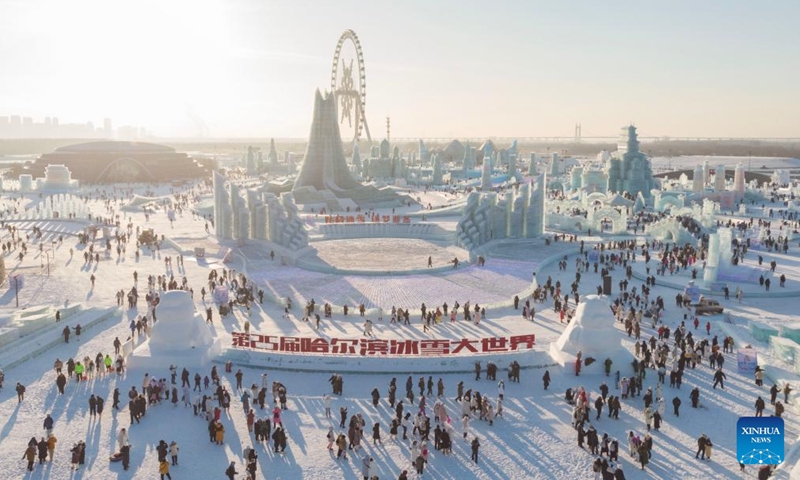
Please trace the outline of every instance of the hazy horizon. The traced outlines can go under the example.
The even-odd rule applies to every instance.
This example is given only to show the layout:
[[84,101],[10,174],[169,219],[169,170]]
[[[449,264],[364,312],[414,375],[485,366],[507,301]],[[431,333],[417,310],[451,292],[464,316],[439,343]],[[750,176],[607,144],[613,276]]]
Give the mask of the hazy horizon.
[[373,140],[385,137],[385,116],[392,118],[392,137],[571,137],[575,123],[581,123],[583,137],[614,136],[621,125],[634,122],[643,136],[761,137],[800,137],[800,94],[794,84],[800,76],[800,31],[793,24],[800,15],[800,2],[781,1],[768,3],[679,1],[654,5],[637,2],[452,2],[297,2],[142,0],[61,2],[54,0],[0,0],[0,27],[5,35],[0,47],[0,116],[59,117],[61,123],[112,120],[114,124],[143,126],[159,137],[193,137],[198,133],[197,118],[207,125],[210,138],[307,138],[315,89],[328,89],[333,51],[342,31],[353,28],[361,40],[366,64],[367,116]]

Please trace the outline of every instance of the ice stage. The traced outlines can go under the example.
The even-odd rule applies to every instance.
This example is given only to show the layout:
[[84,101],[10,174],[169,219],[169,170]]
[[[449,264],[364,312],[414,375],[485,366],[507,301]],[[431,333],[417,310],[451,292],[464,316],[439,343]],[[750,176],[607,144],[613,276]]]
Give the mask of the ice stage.
[[[309,260],[301,258],[295,266],[280,266],[268,260],[248,263],[248,277],[264,290],[268,298],[281,299],[281,303],[289,296],[296,305],[303,305],[312,299],[319,305],[329,303],[334,306],[334,311],[341,311],[341,306],[347,305],[352,309],[363,303],[367,309],[381,307],[388,311],[392,306],[418,310],[423,302],[427,305],[441,305],[446,302],[451,306],[456,301],[462,304],[469,300],[472,305],[491,306],[510,305],[515,294],[521,297],[532,290],[533,272],[545,262],[557,261],[562,255],[577,249],[574,244],[559,242],[546,246],[543,239],[523,242],[517,245],[509,241],[493,242],[482,248],[486,261],[484,266],[471,264],[453,269],[452,264],[436,265],[436,258],[446,259],[456,250],[433,243],[412,239],[375,239],[381,242],[391,242],[391,251],[385,254],[372,251],[347,253],[347,259],[357,255],[362,265],[375,266],[385,263],[401,268],[408,255],[421,245],[437,245],[440,257],[434,257],[434,268],[427,268],[427,256],[433,256],[432,250],[421,251],[413,261],[419,268],[395,271],[375,270],[346,271],[330,268],[320,269],[321,259],[315,254]],[[336,247],[324,248],[323,256],[336,265],[344,264],[344,259],[333,254]],[[361,240],[351,239],[344,241],[360,245]],[[312,244],[331,243],[327,241]]]
[[327,240],[312,243],[310,251],[299,259],[298,265],[314,270],[340,273],[355,272],[380,272],[389,273],[414,271],[423,272],[428,268],[429,256],[435,269],[452,268],[454,258],[458,258],[459,262],[468,263],[470,252],[447,243],[420,239],[394,238],[357,238],[355,239]]

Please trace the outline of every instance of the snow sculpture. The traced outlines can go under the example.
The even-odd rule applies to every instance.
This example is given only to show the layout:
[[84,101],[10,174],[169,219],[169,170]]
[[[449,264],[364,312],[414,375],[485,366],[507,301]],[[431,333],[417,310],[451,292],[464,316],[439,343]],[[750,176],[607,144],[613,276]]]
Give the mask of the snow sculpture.
[[193,301],[189,292],[181,290],[166,291],[161,295],[159,304],[156,308],[158,321],[152,326],[150,342],[150,348],[152,352],[167,352],[205,347],[209,347],[215,342],[210,330],[200,313],[196,311]]
[[135,349],[128,360],[129,367],[146,368],[155,368],[170,364],[183,365],[189,367],[204,366],[221,353],[221,345],[219,339],[214,337],[201,314],[197,312],[189,292],[181,290],[172,290],[162,294],[156,312],[158,320],[153,324],[150,337]]
[[[593,373],[603,372],[604,362],[609,357],[612,362],[612,371],[619,370],[624,374],[630,371],[630,365],[634,358],[632,353],[621,345],[621,334],[615,327],[615,318],[609,301],[606,296],[588,295],[581,299],[574,316],[565,330],[556,342],[550,344],[550,356],[561,365],[573,365],[579,351],[583,360],[582,371]],[[587,366],[585,361],[591,357],[596,361]]]

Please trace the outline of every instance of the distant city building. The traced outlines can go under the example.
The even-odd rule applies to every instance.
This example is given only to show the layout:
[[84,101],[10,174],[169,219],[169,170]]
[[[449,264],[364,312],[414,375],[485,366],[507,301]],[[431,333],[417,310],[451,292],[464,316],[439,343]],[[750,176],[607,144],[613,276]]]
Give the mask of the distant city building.
[[74,123],[61,123],[58,117],[44,117],[43,122],[37,122],[31,117],[21,117],[17,115],[7,116],[0,115],[0,138],[9,139],[52,138],[97,139],[112,139],[116,137],[121,140],[137,140],[146,138],[150,135],[145,128],[137,126],[121,126],[115,133],[112,118],[104,118],[102,127],[95,127],[94,122]]

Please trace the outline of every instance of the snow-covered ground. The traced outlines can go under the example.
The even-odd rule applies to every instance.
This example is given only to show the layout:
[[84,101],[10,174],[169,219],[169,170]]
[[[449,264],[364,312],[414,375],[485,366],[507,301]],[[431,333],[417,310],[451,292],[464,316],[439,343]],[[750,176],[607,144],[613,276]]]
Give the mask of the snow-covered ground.
[[[222,414],[226,443],[220,447],[209,442],[206,422],[192,415],[190,408],[163,403],[150,408],[141,423],[131,426],[131,470],[123,472],[120,463],[109,463],[108,456],[117,451],[116,438],[119,429],[130,425],[126,394],[132,385],[140,389],[145,370],[134,367],[121,376],[113,374],[67,385],[65,396],[57,393],[52,361],[113,352],[112,340],[129,336],[128,320],[146,312],[142,298],[138,310],[125,310],[74,339],[5,371],[5,384],[0,396],[0,474],[5,478],[92,479],[121,478],[158,479],[156,445],[160,439],[180,444],[179,465],[170,469],[174,479],[224,478],[225,467],[234,460],[243,479],[242,450],[253,443],[232,374],[222,373],[222,385],[234,394],[230,411]],[[464,374],[441,374],[445,387],[444,403],[455,427],[453,455],[446,456],[432,449],[424,478],[472,479],[591,478],[592,455],[578,447],[564,390],[584,385],[594,398],[605,380],[614,392],[613,377],[586,374],[576,378],[571,368],[547,367],[554,381],[546,392],[541,385],[542,369],[523,370],[520,385],[505,381],[504,415],[491,425],[475,418],[470,423],[468,436],[481,438],[480,464],[471,464],[469,443],[463,441],[454,398],[457,382],[497,399],[497,383]],[[386,400],[390,374],[360,374],[357,357],[344,374],[344,395],[332,401],[333,419],[325,419],[322,395],[330,392],[329,374],[243,368],[244,385],[260,384],[262,372],[288,387],[288,408],[282,415],[288,438],[286,453],[279,455],[258,444],[258,479],[361,479],[361,457],[366,453],[375,459],[379,478],[396,478],[404,468],[411,473],[410,442],[390,440],[388,430],[393,413]],[[735,373],[735,355],[726,354],[726,390],[712,389],[712,372],[706,364],[687,370],[681,390],[663,387],[668,407],[661,430],[654,433],[653,459],[644,472],[627,455],[625,440],[629,431],[645,435],[641,398],[623,400],[621,418],[592,420],[598,430],[620,440],[620,456],[627,478],[754,478],[756,468],[748,466],[742,475],[735,459],[735,424],[739,416],[751,415],[757,394],[768,400],[769,380],[760,390],[748,376]],[[38,242],[30,241],[28,256],[19,263],[16,250],[4,257],[9,274],[23,274],[25,284],[19,292],[20,307],[81,302],[89,306],[114,307],[116,291],[134,286],[133,273],[138,272],[140,289],[147,274],[185,276],[194,291],[194,300],[201,313],[206,306],[199,293],[211,269],[223,267],[210,248],[219,244],[204,232],[204,221],[184,211],[171,226],[162,210],[146,221],[142,213],[129,213],[132,223],[175,239],[183,248],[205,244],[209,257],[199,261],[187,255],[184,269],[175,264],[176,251],[164,247],[159,253],[144,250],[137,261],[132,244],[119,259],[115,251],[96,264],[83,265],[84,246],[76,246],[75,228],[64,222],[14,222],[19,228],[42,227],[49,256],[40,257]],[[417,307],[424,301],[428,306],[467,300],[489,303],[504,301],[530,286],[531,272],[549,256],[559,256],[575,246],[558,244],[554,249],[506,246],[489,255],[485,266],[432,275],[384,276],[326,275],[268,261],[262,248],[249,246],[235,252],[247,254],[247,274],[265,290],[292,294],[298,303],[312,297],[318,302]],[[480,338],[536,332],[538,350],[547,350],[565,329],[552,310],[537,304],[536,323],[524,322],[512,307],[490,308],[482,325],[441,323],[432,333],[424,333],[418,316],[413,318],[411,328],[375,323],[377,338]],[[212,333],[230,348],[232,332],[241,331],[247,318],[254,332],[312,337],[362,338],[363,319],[352,312],[347,318],[337,312],[319,331],[297,319],[297,308],[289,321],[282,319],[282,307],[269,303],[254,308],[250,318],[241,309],[221,321],[215,313]],[[742,303],[721,300],[735,323],[720,325],[722,316],[703,318],[712,322],[711,337],[729,331],[757,347],[769,375],[798,383],[791,368],[748,335],[747,321],[754,319],[778,325],[793,317],[800,303],[796,298],[745,298]],[[339,461],[327,449],[325,436],[330,425],[338,434],[338,410],[342,405],[366,419],[364,451]],[[56,459],[27,476],[22,455],[29,439],[43,436],[42,421],[48,412],[55,419]],[[652,294],[666,297],[666,324],[675,328],[683,318],[670,301],[677,291],[658,285]],[[551,263],[536,275],[542,283],[548,275],[568,286],[574,275],[572,255],[566,273]],[[704,432],[714,441],[714,457],[709,463],[694,459],[697,437]],[[793,398],[786,413],[787,454],[800,434]],[[9,321],[16,306],[13,287],[0,294],[0,327]],[[86,464],[73,473],[70,469],[69,448],[81,439],[87,446]],[[89,416],[87,400],[91,392],[106,398],[106,410],[95,420]],[[586,272],[581,283],[581,294],[594,293],[600,275]],[[692,410],[688,394],[695,385],[701,389],[701,408]],[[384,443],[373,447],[370,433],[373,422],[379,422]],[[0,346],[0,366],[22,345]],[[632,350],[634,345],[618,324],[613,327],[623,346]],[[176,365],[194,374],[209,375],[210,366]],[[17,381],[27,386],[24,402],[18,403],[13,388]],[[121,390],[121,411],[110,410],[113,389]],[[669,406],[676,395],[682,400],[680,419],[674,417]],[[169,378],[169,357],[160,369],[147,374]],[[370,391],[378,387],[382,398],[377,408],[371,405]],[[95,214],[108,215],[101,201],[88,202]],[[65,236],[63,245],[51,245],[51,229]],[[398,400],[403,396],[406,377],[398,375]],[[655,374],[648,370],[644,386],[655,386]],[[379,252],[365,254],[371,264],[381,261]],[[653,330],[645,325],[642,337],[649,340]],[[615,269],[613,286],[621,279],[621,269]],[[174,266],[168,270],[163,260],[172,256]],[[626,376],[631,366],[614,365]],[[241,268],[238,256],[228,267]],[[788,470],[781,470],[777,478],[789,478]],[[331,253],[331,261],[348,261]],[[749,263],[754,263],[756,252],[748,254]],[[97,279],[93,289],[89,278],[93,273]],[[704,331],[696,331],[697,338],[706,338]],[[5,229],[0,239],[9,241]],[[798,268],[792,259],[787,268]]]

